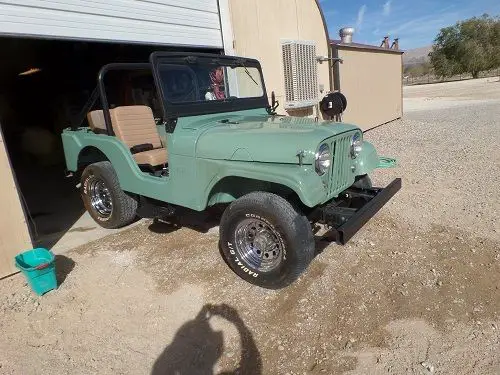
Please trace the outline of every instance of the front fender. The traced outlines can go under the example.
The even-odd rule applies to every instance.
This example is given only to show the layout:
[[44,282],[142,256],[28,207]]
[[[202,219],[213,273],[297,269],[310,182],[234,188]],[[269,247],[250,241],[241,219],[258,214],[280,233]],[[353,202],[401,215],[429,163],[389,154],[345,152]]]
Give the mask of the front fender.
[[380,160],[375,148],[371,143],[364,141],[362,149],[359,156],[355,160],[354,164],[355,168],[355,174],[359,176],[360,175],[370,174],[374,170],[378,167]]
[[263,181],[278,184],[286,187],[294,191],[305,206],[313,207],[323,202],[326,198],[327,193],[321,179],[315,171],[313,166],[309,165],[279,164],[249,162],[227,161],[212,161],[220,164],[218,168],[219,173],[215,176],[207,187],[205,194],[206,199],[203,206],[208,206],[212,190],[217,183],[227,177],[237,177],[259,181]]

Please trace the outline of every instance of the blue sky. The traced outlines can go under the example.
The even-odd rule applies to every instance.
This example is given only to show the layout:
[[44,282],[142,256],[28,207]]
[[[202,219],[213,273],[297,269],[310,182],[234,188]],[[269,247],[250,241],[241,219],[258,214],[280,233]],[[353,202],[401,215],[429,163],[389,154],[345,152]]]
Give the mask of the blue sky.
[[328,25],[331,39],[338,39],[338,30],[344,26],[352,26],[356,28],[354,42],[379,45],[385,35],[390,35],[392,39],[396,37],[400,37],[400,45],[402,49],[410,49],[430,45],[441,28],[454,24],[459,20],[488,13],[492,15],[500,15],[500,0],[380,0],[320,0]]

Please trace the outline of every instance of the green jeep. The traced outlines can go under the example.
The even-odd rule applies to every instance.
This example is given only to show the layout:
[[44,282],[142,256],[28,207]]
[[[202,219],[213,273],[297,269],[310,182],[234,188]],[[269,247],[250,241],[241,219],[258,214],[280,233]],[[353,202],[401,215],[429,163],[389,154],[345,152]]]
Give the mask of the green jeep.
[[[118,228],[131,223],[138,217],[165,219],[174,215],[180,207],[202,212],[213,205],[225,207],[220,224],[220,249],[226,262],[237,275],[249,282],[265,288],[277,289],[288,285],[298,278],[315,256],[315,230],[322,224],[329,230],[327,239],[344,245],[401,187],[401,180],[397,179],[384,189],[372,188],[368,174],[379,166],[380,160],[373,146],[363,140],[363,132],[357,126],[314,119],[279,116],[275,112],[278,103],[274,100],[269,104],[259,62],[253,59],[200,53],[176,53],[154,52],[149,63],[117,63],[104,66],[99,73],[97,87],[82,111],[80,120],[63,132],[62,136],[68,172],[81,172],[81,188],[84,205],[95,221],[104,228]],[[147,73],[156,92],[154,97],[132,91],[124,106],[110,102],[105,77],[112,71],[136,72],[135,78]],[[83,126],[86,117],[89,126]],[[92,110],[97,104],[100,109]]]

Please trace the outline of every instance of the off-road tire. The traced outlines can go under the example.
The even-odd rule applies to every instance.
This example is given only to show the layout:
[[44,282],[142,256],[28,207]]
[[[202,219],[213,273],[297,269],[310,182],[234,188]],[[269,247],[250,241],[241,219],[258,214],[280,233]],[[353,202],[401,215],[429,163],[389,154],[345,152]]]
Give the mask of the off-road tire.
[[[238,199],[230,204],[223,214],[220,225],[220,249],[225,261],[235,273],[243,279],[253,284],[264,288],[275,289],[286,287],[297,279],[306,269],[314,257],[315,251],[315,241],[309,221],[299,210],[295,208],[285,199],[277,195],[265,192],[253,192]],[[273,269],[264,272],[243,259],[237,247],[237,230],[245,221],[258,219],[271,231],[283,255],[277,264]]]
[[372,182],[369,176],[365,174],[365,175],[360,176],[356,177],[355,183],[352,186],[352,187],[362,189],[369,189],[373,187]]
[[[104,161],[92,164],[86,167],[83,172],[81,178],[81,195],[86,209],[94,220],[102,227],[110,229],[116,229],[127,225],[131,223],[135,220],[138,203],[136,198],[129,194],[123,191],[120,187],[117,175],[112,165],[109,161]],[[93,205],[89,185],[97,179],[102,181],[109,194],[112,205],[111,213],[108,215],[101,214]]]

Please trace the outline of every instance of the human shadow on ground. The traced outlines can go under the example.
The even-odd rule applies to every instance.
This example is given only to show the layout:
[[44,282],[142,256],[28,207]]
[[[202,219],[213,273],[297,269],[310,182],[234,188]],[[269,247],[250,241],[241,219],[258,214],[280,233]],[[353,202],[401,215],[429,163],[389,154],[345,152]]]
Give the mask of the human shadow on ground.
[[60,285],[65,281],[67,277],[75,267],[75,262],[70,258],[63,255],[56,255],[55,258],[55,264],[57,284]]
[[206,304],[194,319],[184,324],[177,332],[172,342],[157,359],[153,367],[151,375],[214,375],[214,366],[223,353],[224,341],[222,332],[213,330],[209,323],[210,317],[219,316],[233,324],[237,329],[240,339],[241,355],[238,367],[232,371],[219,373],[218,375],[226,375],[247,374],[258,375],[262,374],[262,360],[251,332],[246,326],[235,309],[227,305],[214,305]]

